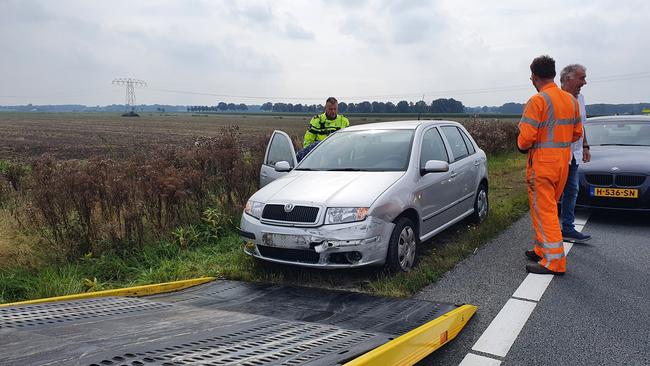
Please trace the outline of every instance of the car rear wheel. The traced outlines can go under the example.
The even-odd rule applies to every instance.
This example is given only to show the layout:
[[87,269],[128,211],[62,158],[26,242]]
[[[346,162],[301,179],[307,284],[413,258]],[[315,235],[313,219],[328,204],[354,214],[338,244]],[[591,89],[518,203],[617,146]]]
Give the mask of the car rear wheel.
[[407,272],[412,269],[416,259],[416,252],[419,240],[418,234],[412,221],[405,217],[401,217],[396,223],[391,235],[386,262],[387,269],[392,272]]
[[474,208],[474,213],[470,217],[470,222],[475,224],[479,224],[483,222],[487,217],[489,211],[489,207],[488,192],[486,185],[482,183],[480,184],[475,197]]

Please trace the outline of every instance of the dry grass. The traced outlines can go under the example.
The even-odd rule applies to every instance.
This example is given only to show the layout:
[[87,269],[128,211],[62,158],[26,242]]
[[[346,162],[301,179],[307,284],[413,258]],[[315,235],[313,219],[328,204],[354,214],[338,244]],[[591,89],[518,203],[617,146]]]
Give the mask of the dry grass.
[[34,243],[38,243],[38,237],[30,235],[18,229],[18,224],[7,210],[0,210],[0,268],[14,267],[19,266],[27,266],[31,267],[36,265],[39,261],[34,248]]

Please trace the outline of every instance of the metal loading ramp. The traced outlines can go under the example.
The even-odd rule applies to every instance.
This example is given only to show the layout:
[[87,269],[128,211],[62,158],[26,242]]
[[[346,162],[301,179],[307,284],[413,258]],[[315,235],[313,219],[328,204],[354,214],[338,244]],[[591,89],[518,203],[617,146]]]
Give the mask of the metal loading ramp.
[[413,364],[455,337],[477,309],[470,305],[456,305],[417,300],[376,297],[358,293],[288,286],[253,284],[234,281],[219,280],[181,291],[144,297],[103,297],[25,305],[0,307],[0,358],[2,365],[84,365],[89,366],[118,365],[238,365],[251,366],[274,365],[408,365]]

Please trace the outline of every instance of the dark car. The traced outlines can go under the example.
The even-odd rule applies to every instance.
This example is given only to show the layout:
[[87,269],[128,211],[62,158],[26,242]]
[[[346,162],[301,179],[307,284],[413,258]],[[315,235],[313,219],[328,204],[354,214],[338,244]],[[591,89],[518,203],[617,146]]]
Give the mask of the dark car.
[[614,116],[589,118],[586,122],[585,130],[591,153],[591,162],[579,164],[579,192],[576,206],[591,208],[634,210],[650,211],[650,116],[631,116]]

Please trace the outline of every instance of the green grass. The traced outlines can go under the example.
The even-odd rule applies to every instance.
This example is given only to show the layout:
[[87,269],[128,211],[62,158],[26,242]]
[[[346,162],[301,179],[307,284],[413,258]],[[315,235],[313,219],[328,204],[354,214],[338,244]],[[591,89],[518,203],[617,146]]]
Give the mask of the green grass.
[[525,156],[515,153],[490,156],[489,162],[490,180],[489,194],[490,202],[490,212],[486,221],[479,226],[457,224],[421,245],[419,252],[419,262],[416,268],[408,273],[392,275],[375,268],[331,271],[279,265],[257,261],[243,253],[241,241],[235,233],[228,232],[212,243],[199,243],[183,249],[173,240],[152,243],[140,251],[123,255],[86,256],[75,263],[60,264],[56,263],[42,265],[35,268],[19,267],[0,269],[0,302],[9,302],[146,284],[163,282],[207,276],[247,281],[280,283],[361,291],[377,295],[398,297],[409,296],[435,281],[443,274],[488,241],[495,237],[527,211],[527,202],[524,174]]

